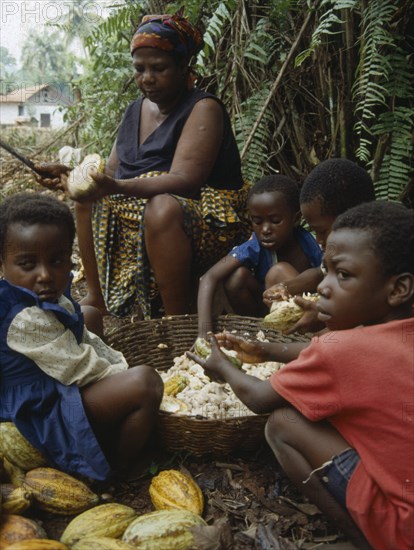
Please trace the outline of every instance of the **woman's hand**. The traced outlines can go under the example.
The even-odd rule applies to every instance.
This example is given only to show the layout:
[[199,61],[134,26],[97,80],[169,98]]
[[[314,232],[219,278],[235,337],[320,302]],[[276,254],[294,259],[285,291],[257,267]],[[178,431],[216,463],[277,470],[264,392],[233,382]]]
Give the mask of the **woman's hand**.
[[316,302],[308,300],[297,295],[294,299],[295,303],[302,308],[304,312],[302,316],[298,322],[292,327],[284,332],[284,334],[289,335],[295,332],[298,332],[303,334],[309,332],[317,332],[327,327],[326,325],[318,319],[318,311],[316,307]]
[[70,197],[78,202],[82,203],[89,202],[94,202],[108,195],[113,194],[119,192],[118,187],[117,180],[109,176],[102,172],[92,171],[91,169],[90,175],[97,185],[93,187],[87,192],[83,193],[81,197]]
[[259,363],[264,362],[268,359],[266,351],[264,349],[263,343],[257,340],[247,340],[241,337],[228,332],[224,332],[216,335],[218,344],[226,349],[232,350],[236,351],[238,358],[244,363]]
[[56,163],[41,163],[34,166],[34,167],[37,172],[35,176],[36,181],[41,185],[52,190],[61,190],[65,191],[67,188],[67,177],[72,168],[65,165]]
[[263,302],[270,308],[274,301],[281,301],[289,299],[290,295],[285,284],[283,283],[279,283],[272,286],[265,290],[263,294]]

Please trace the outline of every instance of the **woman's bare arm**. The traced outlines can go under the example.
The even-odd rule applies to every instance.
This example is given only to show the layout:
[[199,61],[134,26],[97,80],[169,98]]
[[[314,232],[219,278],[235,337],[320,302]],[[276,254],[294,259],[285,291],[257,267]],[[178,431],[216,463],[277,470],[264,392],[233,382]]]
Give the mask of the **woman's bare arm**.
[[116,148],[116,140],[113,145],[105,167],[105,174],[113,178],[115,177],[115,174],[119,164],[119,161]]
[[[223,114],[222,107],[215,99],[207,98],[196,103],[184,127],[176,149],[169,174],[145,178],[137,178],[118,180],[103,174],[97,174],[93,177],[99,184],[95,194],[90,196],[87,200],[95,200],[109,194],[121,194],[143,198],[149,198],[160,193],[172,193],[190,197],[196,194],[207,179],[214,165],[221,145],[223,133]],[[116,150],[111,156],[115,162]]]

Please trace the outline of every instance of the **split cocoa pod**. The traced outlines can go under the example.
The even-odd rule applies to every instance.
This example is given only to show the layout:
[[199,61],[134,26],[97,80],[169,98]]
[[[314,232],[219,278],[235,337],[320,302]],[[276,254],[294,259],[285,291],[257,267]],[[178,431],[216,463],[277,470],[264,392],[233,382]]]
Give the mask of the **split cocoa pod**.
[[204,504],[204,498],[200,488],[191,476],[174,469],[162,471],[152,479],[149,489],[149,493],[154,507],[158,510],[167,510],[176,509],[187,510],[201,516],[203,512]]
[[105,165],[103,158],[98,154],[90,154],[85,156],[82,162],[71,171],[68,177],[67,183],[67,187],[70,197],[76,200],[88,196],[92,191],[96,189],[97,185],[91,174],[98,172],[103,172]]
[[[271,306],[269,314],[264,317],[263,324],[279,331],[285,331],[291,328],[300,320],[304,313],[304,311],[300,306],[296,304],[293,297],[286,300],[274,301]],[[302,297],[307,300],[315,302],[319,299],[319,294],[309,294],[304,293]]]

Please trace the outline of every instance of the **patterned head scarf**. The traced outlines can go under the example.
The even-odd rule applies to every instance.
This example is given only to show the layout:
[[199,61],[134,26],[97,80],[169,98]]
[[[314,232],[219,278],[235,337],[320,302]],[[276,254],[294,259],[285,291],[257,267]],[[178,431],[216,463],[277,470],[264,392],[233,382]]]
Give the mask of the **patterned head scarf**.
[[188,62],[192,56],[198,53],[201,49],[203,45],[203,40],[201,32],[185,18],[181,10],[173,15],[150,15],[144,16],[140,25],[136,31],[131,41],[130,51],[132,55],[137,48],[144,47],[150,47],[160,49],[170,53],[175,57],[183,58]]

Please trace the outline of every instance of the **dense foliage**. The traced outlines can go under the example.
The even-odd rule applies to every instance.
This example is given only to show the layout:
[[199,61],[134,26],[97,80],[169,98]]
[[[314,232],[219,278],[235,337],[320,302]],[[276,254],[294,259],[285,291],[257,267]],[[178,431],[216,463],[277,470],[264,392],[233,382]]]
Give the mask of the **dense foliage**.
[[77,140],[86,150],[108,154],[125,107],[137,94],[133,79],[128,45],[134,28],[145,13],[172,13],[184,3],[186,16],[203,28],[205,45],[194,64],[199,77],[199,85],[221,97],[230,112],[242,156],[244,175],[252,181],[266,173],[280,171],[301,181],[315,164],[326,158],[340,156],[351,158],[370,170],[375,181],[378,197],[393,199],[412,196],[414,98],[413,77],[414,40],[408,29],[414,25],[413,0],[323,0],[317,1],[295,0],[241,1],[233,0],[190,0],[175,2],[125,0],[112,10],[112,15],[95,28],[86,41],[89,59],[85,74],[78,84],[83,98],[70,115],[73,121],[85,114]]

